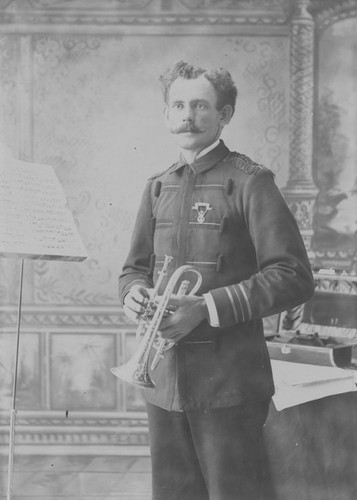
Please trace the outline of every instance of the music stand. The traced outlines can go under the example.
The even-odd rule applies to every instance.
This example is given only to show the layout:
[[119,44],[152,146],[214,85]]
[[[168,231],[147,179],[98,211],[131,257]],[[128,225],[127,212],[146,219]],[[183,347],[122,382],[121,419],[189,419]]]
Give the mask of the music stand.
[[52,167],[47,165],[38,164],[17,160],[13,158],[10,148],[0,144],[0,257],[21,258],[17,319],[17,329],[13,379],[12,402],[10,412],[10,425],[7,500],[11,500],[14,456],[16,409],[16,398],[21,322],[21,316],[24,269],[24,258],[35,259],[69,261],[84,261],[88,256],[71,213],[67,206],[65,197],[60,183]]

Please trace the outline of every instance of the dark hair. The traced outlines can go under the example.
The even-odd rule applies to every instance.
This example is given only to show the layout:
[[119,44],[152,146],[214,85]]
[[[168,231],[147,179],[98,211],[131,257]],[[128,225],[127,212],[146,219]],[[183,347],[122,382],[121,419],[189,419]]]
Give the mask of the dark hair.
[[216,70],[208,70],[198,67],[196,67],[184,61],[179,61],[159,77],[165,102],[168,103],[169,90],[173,82],[179,77],[187,79],[195,79],[202,75],[212,84],[216,91],[217,95],[217,108],[222,109],[227,104],[231,105],[234,111],[238,92],[230,73],[222,67]]

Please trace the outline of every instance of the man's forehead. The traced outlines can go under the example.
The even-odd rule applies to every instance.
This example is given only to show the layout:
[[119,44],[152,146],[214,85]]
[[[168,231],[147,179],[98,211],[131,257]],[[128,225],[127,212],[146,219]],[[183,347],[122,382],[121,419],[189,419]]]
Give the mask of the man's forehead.
[[217,98],[215,89],[209,80],[208,80],[201,74],[198,78],[187,79],[182,77],[178,77],[172,84],[170,88],[169,95],[169,100],[188,99],[209,99],[209,100]]

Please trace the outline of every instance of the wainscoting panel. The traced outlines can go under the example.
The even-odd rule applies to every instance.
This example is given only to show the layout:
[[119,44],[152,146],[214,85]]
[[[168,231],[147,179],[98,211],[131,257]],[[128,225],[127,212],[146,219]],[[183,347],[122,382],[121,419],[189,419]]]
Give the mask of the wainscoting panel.
[[[15,443],[15,453],[64,453],[93,454],[97,453],[130,454],[147,453],[147,423],[144,405],[139,390],[122,382],[111,374],[110,368],[120,364],[131,357],[136,347],[135,328],[128,326],[119,307],[46,307],[24,306],[21,324],[16,408]],[[0,307],[0,379],[0,454],[8,453],[10,409],[12,404],[12,383],[13,379],[16,333],[16,306]]]

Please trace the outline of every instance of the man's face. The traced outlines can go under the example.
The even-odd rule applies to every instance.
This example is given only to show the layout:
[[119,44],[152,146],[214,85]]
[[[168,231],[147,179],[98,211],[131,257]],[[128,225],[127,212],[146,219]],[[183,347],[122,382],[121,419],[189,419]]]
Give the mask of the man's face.
[[[173,82],[169,91],[168,102],[165,108],[165,116],[168,127],[178,145],[182,149],[187,150],[196,155],[219,138],[223,126],[228,123],[232,114],[230,106],[225,106],[220,112],[217,108],[217,97],[216,92],[212,84],[202,75],[195,79],[185,79],[180,77]],[[227,107],[229,116],[227,117]]]

